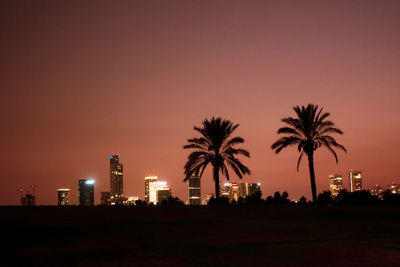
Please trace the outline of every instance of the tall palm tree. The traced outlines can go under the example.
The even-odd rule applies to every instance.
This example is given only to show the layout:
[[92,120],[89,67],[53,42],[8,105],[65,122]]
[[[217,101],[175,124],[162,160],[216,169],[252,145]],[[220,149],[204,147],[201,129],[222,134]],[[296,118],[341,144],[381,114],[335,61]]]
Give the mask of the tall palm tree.
[[336,142],[335,138],[334,138],[328,134],[336,133],[342,135],[343,131],[335,127],[335,124],[331,121],[325,119],[331,114],[326,112],[322,113],[323,108],[318,109],[318,105],[308,104],[307,107],[303,106],[297,106],[293,107],[294,111],[296,112],[297,118],[288,117],[281,120],[288,125],[287,126],[280,128],[277,133],[286,135],[277,140],[271,147],[275,152],[277,154],[283,149],[291,145],[296,145],[300,154],[297,163],[297,172],[299,169],[299,165],[304,154],[307,154],[309,168],[313,201],[315,203],[317,202],[317,198],[315,178],[314,167],[314,151],[322,146],[328,149],[334,156],[338,164],[338,158],[334,148],[336,148],[347,152],[344,146]]
[[200,133],[201,137],[197,138],[197,137],[187,140],[188,144],[183,147],[185,149],[194,149],[188,157],[188,160],[184,167],[185,181],[192,175],[200,176],[201,177],[206,167],[211,164],[213,168],[213,176],[215,184],[215,190],[216,198],[219,199],[220,195],[219,183],[220,179],[220,172],[229,180],[230,178],[227,166],[233,169],[233,170],[240,179],[246,174],[251,174],[250,170],[235,156],[242,155],[249,158],[250,156],[249,152],[243,149],[233,147],[236,145],[244,142],[244,139],[240,137],[235,137],[231,138],[231,135],[235,129],[240,125],[238,124],[233,124],[231,121],[213,117],[211,120],[205,119],[202,123],[202,127],[194,127],[194,130]]

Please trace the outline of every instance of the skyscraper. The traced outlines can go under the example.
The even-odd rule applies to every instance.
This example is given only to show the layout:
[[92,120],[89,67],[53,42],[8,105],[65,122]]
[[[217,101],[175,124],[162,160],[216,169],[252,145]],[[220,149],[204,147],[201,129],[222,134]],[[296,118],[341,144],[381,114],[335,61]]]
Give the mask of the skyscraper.
[[101,196],[100,200],[101,204],[102,205],[106,206],[111,205],[111,197],[110,192],[106,191],[102,191],[104,192],[101,192]]
[[371,188],[370,193],[371,191],[371,195],[376,196],[379,198],[382,198],[383,196],[384,191],[377,183],[375,186]]
[[159,203],[164,200],[168,200],[172,195],[171,190],[172,189],[166,186],[165,186],[163,187],[158,189],[157,192],[157,198],[156,203]]
[[149,202],[155,204],[157,203],[158,190],[164,188],[162,187],[167,187],[167,183],[166,182],[158,181],[151,181],[153,182],[149,182]]
[[189,189],[188,187],[189,195],[189,205],[201,205],[201,190],[200,183],[201,185],[200,177],[198,176],[193,176],[189,177]]
[[245,198],[245,197],[253,195],[261,191],[260,186],[262,184],[258,183],[249,183],[245,182],[239,184],[239,197]]
[[342,191],[343,187],[343,180],[342,175],[338,174],[333,174],[335,175],[329,175],[330,183],[330,191],[332,196],[335,197],[337,196],[341,189]]
[[61,206],[68,206],[69,204],[69,195],[70,189],[57,189],[58,201],[58,205]]
[[121,163],[119,163],[119,155],[111,155],[109,156],[110,162],[110,194],[111,204],[121,204],[123,201],[123,167]]
[[83,206],[93,206],[94,204],[94,185],[95,181],[92,179],[80,179],[78,183],[78,205]]
[[362,190],[362,175],[361,171],[356,171],[350,170],[349,174],[350,186],[350,192],[353,192]]
[[145,177],[145,200],[148,204],[150,199],[149,197],[149,193],[150,191],[149,186],[150,182],[154,182],[158,180],[157,176],[149,176]]
[[225,183],[224,184],[224,190],[223,190],[221,195],[225,197],[229,198],[230,201],[234,201],[232,200],[238,201],[239,197],[239,184],[238,184],[234,182],[227,182]]

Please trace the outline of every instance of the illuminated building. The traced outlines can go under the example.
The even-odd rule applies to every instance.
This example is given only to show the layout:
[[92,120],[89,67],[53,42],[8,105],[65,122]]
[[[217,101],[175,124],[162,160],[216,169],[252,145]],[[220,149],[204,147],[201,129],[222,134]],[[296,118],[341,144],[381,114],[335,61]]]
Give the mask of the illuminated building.
[[78,205],[83,206],[93,206],[94,204],[94,185],[95,181],[92,179],[80,179],[78,185]]
[[104,192],[101,192],[101,196],[100,201],[101,205],[102,205],[106,206],[111,205],[111,196],[110,192],[106,191],[102,191]]
[[61,206],[68,206],[69,204],[69,195],[70,189],[57,189],[58,201],[58,205]]
[[383,190],[377,183],[375,186],[371,188],[370,193],[371,191],[371,195],[378,196],[376,197],[382,198],[384,190],[383,192]]
[[198,176],[192,176],[190,177],[189,178],[189,189],[188,187],[189,193],[189,205],[200,205],[201,203],[201,196],[200,177]]
[[145,200],[148,204],[150,200],[149,196],[150,190],[149,184],[152,182],[156,182],[158,178],[156,177],[158,176],[149,176],[145,177]]
[[362,190],[362,172],[360,171],[355,171],[351,170],[349,174],[350,186],[350,192],[354,192]]
[[400,185],[396,184],[393,181],[391,185],[389,185],[389,190],[391,194],[400,194]]
[[139,197],[135,196],[130,196],[132,197],[128,197],[128,199],[124,201],[124,204],[127,205],[135,205],[136,201],[139,200]]
[[261,187],[260,189],[261,184],[259,183],[249,183],[245,182],[239,184],[239,197],[245,198],[248,196],[254,195],[255,194],[261,191]]
[[109,156],[110,162],[110,194],[111,204],[121,204],[123,201],[123,166],[119,161],[119,155],[111,155]]
[[227,182],[225,183],[224,184],[224,190],[223,190],[221,195],[225,197],[228,197],[231,202],[233,200],[238,201],[239,197],[239,186],[237,183],[233,182]]
[[167,184],[166,182],[158,181],[151,181],[153,182],[149,182],[149,203],[157,204],[157,191],[162,188],[167,186]]
[[35,196],[31,194],[29,192],[24,195],[26,196],[21,196],[21,205],[24,206],[34,206],[36,205],[35,200]]
[[343,180],[342,175],[338,174],[333,174],[335,175],[329,175],[330,183],[330,191],[332,196],[335,197],[337,196],[341,189],[342,191],[343,187]]
[[214,194],[207,194],[204,198],[202,202],[202,205],[207,205],[211,198],[214,197]]
[[171,190],[172,189],[166,186],[165,186],[163,187],[158,189],[157,192],[157,199],[156,203],[160,203],[164,200],[168,200],[172,195]]

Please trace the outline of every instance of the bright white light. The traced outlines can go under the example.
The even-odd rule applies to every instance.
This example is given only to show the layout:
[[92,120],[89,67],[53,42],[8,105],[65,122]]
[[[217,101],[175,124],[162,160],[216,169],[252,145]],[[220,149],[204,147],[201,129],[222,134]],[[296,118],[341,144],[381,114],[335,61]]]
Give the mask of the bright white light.
[[89,179],[91,180],[88,180],[84,183],[91,185],[95,183],[94,179]]

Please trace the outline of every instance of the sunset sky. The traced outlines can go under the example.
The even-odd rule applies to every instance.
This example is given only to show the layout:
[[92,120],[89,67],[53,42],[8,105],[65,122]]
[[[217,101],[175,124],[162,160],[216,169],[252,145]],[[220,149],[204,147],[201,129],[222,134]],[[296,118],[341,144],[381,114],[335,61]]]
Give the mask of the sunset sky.
[[[328,175],[334,173],[344,174],[347,189],[350,168],[363,171],[363,186],[366,190],[376,184],[386,186],[393,181],[400,183],[400,1],[345,1],[0,1],[0,142],[1,146],[0,205],[19,205],[19,187],[29,190],[30,185],[36,184],[37,202],[41,205],[56,205],[57,188],[71,188],[70,202],[75,205],[78,179],[92,177],[96,180],[95,199],[99,203],[100,192],[109,190],[109,155],[116,152],[124,166],[124,194],[144,198],[144,176],[156,175],[170,185],[174,195],[185,201],[187,197],[187,184],[183,182],[183,167],[189,151],[181,149],[187,139],[196,136],[193,126],[200,126],[203,119],[218,115],[241,125],[235,133],[246,140],[243,145],[251,154],[251,159],[243,159],[253,173],[243,179],[248,182],[261,182],[264,197],[278,191],[288,191],[290,198],[312,197],[306,160],[300,167],[300,172],[296,172],[298,153],[294,146],[277,155],[269,147],[278,137],[276,133],[282,117],[295,115],[291,108],[295,105],[318,104],[331,114],[331,118],[345,134],[336,138],[348,149],[347,155],[339,151],[339,165],[325,149],[317,151],[315,158],[318,193],[329,188]],[[213,191],[212,174],[209,170],[202,178],[202,196]],[[233,182],[240,180],[232,175]]]

